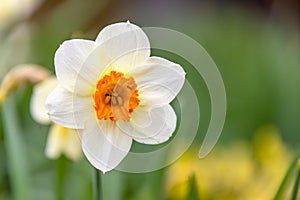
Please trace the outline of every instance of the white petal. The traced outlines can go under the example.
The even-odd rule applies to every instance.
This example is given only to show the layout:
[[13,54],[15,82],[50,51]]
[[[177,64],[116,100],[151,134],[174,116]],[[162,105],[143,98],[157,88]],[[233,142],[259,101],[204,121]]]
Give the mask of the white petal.
[[[117,36],[126,32],[133,31],[135,31],[131,33],[137,34],[136,36],[142,37],[139,39],[144,39],[143,43],[147,43],[149,44],[149,41],[147,37],[140,27],[127,21],[128,22],[121,22],[112,24],[105,27],[100,31],[95,41],[98,45],[99,44],[103,43]],[[143,35],[138,35],[138,34],[142,34]],[[148,45],[149,48],[150,45]]]
[[169,64],[162,63],[156,63],[146,64],[132,70],[128,72],[127,76],[133,76],[137,84],[137,88],[139,92],[141,103],[140,101],[140,105],[152,105],[159,104],[157,105],[167,104],[171,102],[177,95],[181,89],[184,83],[185,77],[185,73],[181,66],[172,62],[168,61]]
[[99,121],[95,119],[91,119],[86,123],[85,128],[82,132],[82,147],[83,151],[87,158],[91,163],[94,167],[100,170],[104,173],[113,169],[121,162],[128,153],[131,147],[132,141],[130,137],[123,133],[116,127],[114,122],[110,121],[111,120],[105,121],[106,120]]
[[[91,53],[95,46],[95,42],[87,40],[78,39],[69,40],[64,42],[56,51],[54,60],[55,62],[55,69],[57,78],[60,84],[66,89],[73,92],[78,76],[83,64],[86,60],[89,54]],[[93,85],[89,82],[89,78],[83,82],[80,83],[80,87],[84,90],[89,90]]]
[[173,109],[170,105],[164,105],[164,106],[148,108],[136,108],[132,114],[130,122],[126,122],[121,120],[117,121],[117,125],[121,130],[123,132],[131,137],[136,141],[141,143],[150,144],[157,144],[162,143],[168,140],[172,135],[175,130],[176,126],[176,115]]
[[[86,59],[82,65],[74,85],[74,92],[75,92],[81,95],[87,95],[93,93],[98,82],[102,74],[109,68],[112,63],[112,59],[107,55],[107,51],[105,46],[100,45],[95,48]],[[88,87],[85,86],[87,85]]]
[[97,45],[102,46],[106,51],[107,57],[108,55],[113,63],[113,69],[118,71],[127,72],[132,68],[140,65],[144,63],[146,59],[150,57],[150,44],[148,39],[146,35],[141,28],[135,25],[128,22],[122,22],[120,23],[113,24],[104,28],[99,34],[96,40]]
[[59,125],[53,124],[50,128],[47,141],[45,152],[46,156],[51,159],[56,159],[60,156],[62,152],[60,140],[60,134],[61,128]]
[[31,97],[30,107],[30,111],[32,116],[35,121],[41,124],[49,124],[50,122],[45,106],[45,104],[47,97],[51,92],[58,85],[57,81],[55,77],[51,77],[36,85],[33,89],[33,93]]
[[180,65],[170,61],[164,58],[155,56],[153,56],[149,57],[146,61],[145,64],[154,64],[168,66],[172,68],[173,70],[177,70],[179,74],[186,73],[183,70],[183,69]]
[[85,121],[92,115],[96,115],[95,114],[93,106],[93,101],[92,97],[83,97],[73,94],[62,87],[58,85],[54,90],[48,97],[46,101],[46,107],[49,116],[52,121],[62,126],[75,129],[83,129]]

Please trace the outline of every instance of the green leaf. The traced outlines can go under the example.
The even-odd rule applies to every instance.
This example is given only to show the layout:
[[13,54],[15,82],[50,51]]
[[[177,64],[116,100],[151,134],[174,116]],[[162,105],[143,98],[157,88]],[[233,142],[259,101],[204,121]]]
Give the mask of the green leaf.
[[291,200],[296,200],[298,195],[299,186],[300,176],[300,161],[298,158],[297,167],[297,174],[294,185],[292,195]]
[[291,163],[278,189],[273,199],[274,200],[281,200],[283,197],[283,195],[286,190],[288,185],[290,184],[293,173],[296,167],[296,164],[298,160],[298,157],[296,157]]
[[14,100],[14,95],[11,95],[6,101],[3,105],[2,110],[2,116],[4,121],[3,125],[4,131],[4,138],[5,148],[7,156],[7,162],[9,178],[13,192],[13,199],[24,200],[30,199],[30,190],[29,171],[28,166],[26,160],[26,151],[24,141],[22,138],[22,127],[20,127],[17,116],[16,105],[15,98]]

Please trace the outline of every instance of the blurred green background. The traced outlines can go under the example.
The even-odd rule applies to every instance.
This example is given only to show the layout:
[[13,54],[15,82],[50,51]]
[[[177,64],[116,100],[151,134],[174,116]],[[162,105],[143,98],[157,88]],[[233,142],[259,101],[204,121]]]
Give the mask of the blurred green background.
[[[299,155],[300,129],[300,88],[300,18],[299,1],[262,0],[252,1],[202,1],[156,0],[152,1],[132,0],[127,1],[107,0],[21,0],[13,6],[6,6],[10,0],[0,0],[0,29],[0,79],[16,64],[31,63],[42,65],[54,73],[54,52],[64,40],[75,38],[95,39],[99,31],[108,24],[127,20],[142,27],[152,26],[169,28],[186,34],[197,41],[206,49],[217,65],[223,78],[226,90],[228,104],[226,121],[220,140],[211,154],[202,160],[198,160],[196,151],[202,140],[210,120],[210,100],[206,86],[200,75],[193,74],[192,67],[183,59],[171,54],[154,50],[153,54],[162,56],[172,61],[180,63],[187,72],[187,78],[197,92],[201,110],[201,123],[196,140],[184,157],[169,167],[155,172],[140,174],[134,174],[112,171],[102,177],[104,199],[116,200],[121,199],[241,199],[273,199],[293,157]],[[44,152],[49,127],[40,125],[31,118],[29,108],[32,86],[28,85],[20,85],[1,106],[0,135],[0,199],[93,199],[93,168],[85,158],[78,162],[74,162],[63,156],[56,160],[46,158]],[[288,186],[281,199],[289,199],[292,186]],[[143,151],[144,145],[134,144],[134,149]],[[11,12],[4,16],[8,8]]]

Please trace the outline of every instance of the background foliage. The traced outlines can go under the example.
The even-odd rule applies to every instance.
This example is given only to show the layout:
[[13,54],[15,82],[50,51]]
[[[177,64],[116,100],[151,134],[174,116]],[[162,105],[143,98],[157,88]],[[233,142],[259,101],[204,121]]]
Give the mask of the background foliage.
[[[171,166],[161,170],[145,174],[132,174],[115,171],[103,175],[104,199],[150,199],[271,199],[275,194],[293,157],[299,152],[300,108],[300,75],[299,9],[299,3],[292,1],[170,1],[161,1],[73,0],[41,0],[34,10],[24,16],[12,17],[5,23],[0,24],[0,75],[1,79],[15,65],[23,63],[34,63],[44,66],[54,74],[53,60],[55,51],[64,40],[74,38],[94,39],[99,31],[105,26],[115,22],[128,20],[143,27],[154,26],[169,28],[185,33],[197,41],[207,50],[218,66],[223,78],[226,89],[228,104],[227,118],[224,129],[218,144],[208,157],[199,162],[194,149],[200,145],[208,125],[210,116],[210,103],[208,91],[200,75],[194,75],[191,67],[185,60],[169,53],[156,50],[153,54],[162,56],[179,63],[187,70],[187,76],[197,93],[201,110],[200,130],[193,145],[184,157]],[[22,85],[13,93],[8,98],[1,106],[0,127],[0,199],[92,199],[92,168],[85,158],[78,162],[73,162],[63,156],[57,160],[50,160],[45,157],[44,152],[49,127],[40,125],[33,121],[30,115],[29,108],[32,86]],[[143,151],[144,145],[134,144],[134,151]],[[288,196],[291,191],[289,186],[283,195]]]

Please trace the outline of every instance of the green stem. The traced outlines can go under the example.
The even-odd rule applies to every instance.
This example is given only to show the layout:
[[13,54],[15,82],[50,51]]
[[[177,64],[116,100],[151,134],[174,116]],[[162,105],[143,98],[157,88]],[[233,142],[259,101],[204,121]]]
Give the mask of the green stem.
[[297,175],[293,189],[292,194],[291,200],[296,200],[298,195],[299,184],[300,178],[300,160],[298,160],[297,169]]
[[189,181],[189,191],[190,189],[188,196],[188,198],[186,199],[193,200],[197,200],[199,199],[197,185],[197,181],[194,173],[190,178]]
[[64,195],[64,185],[66,173],[67,166],[65,165],[67,164],[66,161],[67,161],[65,157],[62,156],[56,160],[56,193],[56,200],[63,200],[64,198],[63,193]]
[[93,182],[94,182],[93,186],[94,194],[94,200],[100,200],[104,199],[102,197],[102,188],[101,173],[98,169],[95,168],[94,171],[94,178]]

